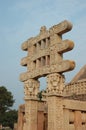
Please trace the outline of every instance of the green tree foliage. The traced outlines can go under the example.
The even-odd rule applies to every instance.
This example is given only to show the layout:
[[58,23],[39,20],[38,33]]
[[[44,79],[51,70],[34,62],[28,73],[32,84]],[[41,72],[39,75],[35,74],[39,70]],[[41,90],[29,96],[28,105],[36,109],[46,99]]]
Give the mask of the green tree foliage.
[[13,129],[15,121],[16,123],[18,116],[17,112],[18,113],[16,110],[11,110],[6,112],[5,112],[3,116],[2,117],[2,125],[4,126],[8,126]]
[[0,113],[3,113],[10,109],[11,106],[12,108],[14,101],[13,96],[11,92],[7,90],[4,86],[1,86],[0,89]]
[[43,97],[43,93],[47,93],[46,92],[45,90],[41,90],[38,94],[37,96],[40,101],[41,101]]
[[2,86],[0,88],[0,124],[2,124],[4,126],[8,126],[13,129],[14,124],[17,120],[17,117],[18,115],[16,110],[11,110],[11,108],[13,105],[15,101],[13,98],[13,96],[11,92],[6,89],[6,87]]
[[37,96],[41,102],[42,99],[42,91],[40,91]]

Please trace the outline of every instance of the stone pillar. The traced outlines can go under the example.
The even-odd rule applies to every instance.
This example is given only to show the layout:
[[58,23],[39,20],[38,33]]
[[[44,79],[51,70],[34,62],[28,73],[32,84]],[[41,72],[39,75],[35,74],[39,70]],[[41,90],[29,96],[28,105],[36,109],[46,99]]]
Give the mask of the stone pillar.
[[[70,129],[69,126],[70,121],[69,116],[69,110],[68,109],[64,109],[64,130],[69,130]],[[74,122],[74,121],[73,120],[73,122]]]
[[38,111],[38,123],[37,121],[38,126],[37,130],[44,130],[44,111]]
[[[14,123],[14,129],[12,130],[20,130],[18,129],[17,128],[17,123]],[[0,128],[0,130],[2,130],[2,128]]]
[[33,99],[29,99],[25,101],[25,110],[26,124],[26,130],[37,130],[37,110],[38,112],[37,105],[38,101]]
[[37,130],[37,119],[38,105],[37,95],[39,90],[39,81],[33,79],[29,79],[29,80],[25,82],[24,91],[25,89],[24,93],[25,91],[25,111],[26,125],[26,130]]
[[18,127],[17,125],[18,130],[23,130],[23,125],[24,123],[23,118],[24,118],[23,115],[24,117],[22,110],[21,112],[21,107],[20,105],[18,112]]
[[47,96],[48,100],[47,98],[48,104],[48,130],[64,130],[63,127],[64,129],[63,124],[63,101],[62,94],[64,86],[64,76],[61,75],[57,73],[53,73],[55,74],[51,74],[47,76],[47,88],[48,98]]
[[75,130],[82,130],[82,118],[81,111],[75,111],[75,121],[74,119]]

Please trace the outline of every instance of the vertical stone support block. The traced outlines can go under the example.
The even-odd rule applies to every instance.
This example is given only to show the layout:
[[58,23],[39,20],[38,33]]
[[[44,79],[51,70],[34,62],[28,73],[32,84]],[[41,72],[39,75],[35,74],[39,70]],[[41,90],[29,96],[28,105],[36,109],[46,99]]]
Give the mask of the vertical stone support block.
[[53,73],[55,74],[51,74],[47,76],[47,84],[48,82],[47,87],[48,98],[47,96],[48,100],[47,98],[48,104],[48,130],[64,130],[63,127],[63,120],[64,122],[63,113],[63,101],[62,94],[64,86],[64,76],[57,73]]
[[37,108],[38,104],[38,101],[33,99],[28,99],[30,100],[26,100],[25,103],[25,110],[26,124],[26,130],[37,130],[37,118],[38,106]]
[[[12,130],[18,130],[17,125],[17,123],[14,123],[14,129]],[[1,126],[0,129],[1,130],[2,130]]]
[[26,123],[24,123],[23,130],[26,130]]
[[74,124],[75,126],[75,130],[82,130],[82,116],[81,111],[75,111],[75,119]]
[[38,125],[37,130],[44,130],[44,112],[42,111],[38,111]]
[[68,109],[64,109],[64,130],[69,130],[69,110]]
[[18,130],[23,130],[23,123],[24,125],[23,118],[23,114],[19,109],[18,114],[18,127],[17,125]]

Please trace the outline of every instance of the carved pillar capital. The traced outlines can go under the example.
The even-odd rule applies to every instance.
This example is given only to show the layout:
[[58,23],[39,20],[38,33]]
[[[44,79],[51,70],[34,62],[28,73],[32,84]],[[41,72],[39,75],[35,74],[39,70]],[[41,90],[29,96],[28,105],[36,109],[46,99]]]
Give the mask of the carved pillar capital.
[[39,91],[40,82],[37,80],[32,79],[28,79],[28,80],[24,82],[24,87],[25,99],[28,98],[36,98]]
[[59,73],[55,73],[47,75],[47,93],[49,94],[53,94],[62,95],[63,89],[65,85],[64,82],[65,84],[65,79],[64,75],[58,74]]

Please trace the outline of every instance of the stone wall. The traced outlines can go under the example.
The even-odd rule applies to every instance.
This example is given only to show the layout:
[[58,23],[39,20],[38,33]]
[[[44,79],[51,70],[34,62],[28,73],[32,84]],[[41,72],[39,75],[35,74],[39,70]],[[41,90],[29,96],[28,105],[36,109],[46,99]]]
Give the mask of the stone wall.
[[64,129],[62,130],[86,130],[86,103],[83,101],[72,100],[68,100],[64,99],[63,105],[63,109],[64,117],[63,115],[64,119]]
[[[47,105],[45,101],[38,101],[37,106],[37,130],[47,130],[48,125],[47,127],[48,124],[47,123]],[[25,105],[26,104],[22,105],[19,107],[18,116],[18,121],[17,126],[14,127],[15,130],[27,130],[26,124],[25,111]],[[34,114],[32,115],[33,117],[32,118],[34,119]],[[35,126],[34,125],[36,124],[33,124],[33,129]],[[29,117],[28,118],[29,120]]]

